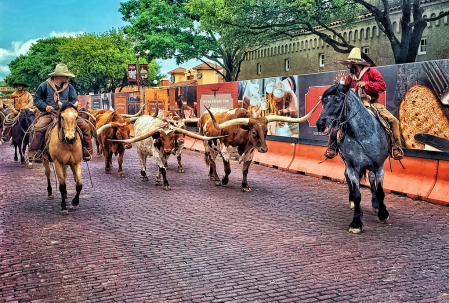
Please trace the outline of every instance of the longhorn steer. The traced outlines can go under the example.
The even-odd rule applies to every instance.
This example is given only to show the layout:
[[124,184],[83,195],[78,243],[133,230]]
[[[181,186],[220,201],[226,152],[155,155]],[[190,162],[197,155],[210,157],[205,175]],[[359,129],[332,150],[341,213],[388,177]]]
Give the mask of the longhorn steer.
[[124,173],[122,169],[123,158],[125,150],[131,148],[133,144],[113,142],[107,139],[120,139],[124,140],[129,139],[132,128],[131,121],[138,118],[124,118],[115,112],[107,112],[102,114],[98,114],[96,118],[97,138],[100,143],[105,159],[105,173],[110,175],[112,168],[112,154],[119,155],[118,160],[118,177],[124,177]]
[[[261,153],[267,152],[268,148],[265,141],[267,133],[267,126],[269,122],[279,121],[293,123],[300,123],[309,119],[318,104],[305,116],[300,118],[292,118],[284,116],[277,116],[273,115],[264,117],[253,118],[249,110],[241,108],[230,110],[219,110],[213,114],[207,107],[208,112],[203,113],[198,122],[199,134],[207,136],[216,136],[227,135],[222,138],[204,142],[206,164],[210,167],[209,172],[210,180],[214,181],[216,186],[225,185],[229,182],[229,174],[231,173],[230,158],[235,156],[239,163],[243,162],[243,168],[242,191],[247,192],[252,191],[247,182],[247,174],[256,149]],[[220,180],[217,174],[215,160],[218,154],[222,155],[224,166],[225,174],[220,183]]]
[[150,116],[143,116],[137,119],[134,126],[136,138],[126,140],[109,140],[112,141],[130,144],[136,142],[137,150],[139,156],[141,167],[141,176],[144,181],[148,180],[146,173],[146,160],[147,156],[152,156],[158,166],[158,170],[156,178],[156,184],[161,186],[161,180],[160,175],[162,174],[165,190],[171,190],[166,177],[166,166],[168,158],[172,154],[178,155],[178,172],[184,172],[180,162],[180,156],[184,140],[184,135],[192,137],[196,139],[205,140],[217,139],[221,137],[203,137],[179,127],[184,127],[184,121],[178,117],[170,116],[166,112],[162,112],[161,116],[156,117]]

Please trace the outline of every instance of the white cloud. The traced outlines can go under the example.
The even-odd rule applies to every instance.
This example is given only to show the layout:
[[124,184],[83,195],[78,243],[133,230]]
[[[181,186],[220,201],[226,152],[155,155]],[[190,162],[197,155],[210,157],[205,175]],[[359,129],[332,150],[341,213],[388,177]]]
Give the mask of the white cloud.
[[75,32],[59,32],[53,31],[50,33],[50,37],[73,37],[77,35],[83,34],[84,33],[83,31]]

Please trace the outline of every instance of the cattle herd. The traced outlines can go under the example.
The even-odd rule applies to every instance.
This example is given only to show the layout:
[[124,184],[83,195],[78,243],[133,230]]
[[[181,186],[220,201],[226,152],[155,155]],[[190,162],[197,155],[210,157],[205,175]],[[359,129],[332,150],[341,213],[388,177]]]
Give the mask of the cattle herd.
[[[124,177],[125,173],[122,166],[125,150],[132,148],[132,143],[136,143],[137,151],[140,160],[142,181],[149,181],[146,172],[146,161],[148,156],[152,156],[157,165],[156,184],[163,185],[163,189],[170,190],[166,169],[170,155],[176,155],[178,162],[178,172],[183,173],[184,169],[181,162],[181,156],[186,136],[203,141],[205,149],[205,160],[209,167],[209,177],[217,186],[228,183],[229,179],[231,158],[235,158],[239,163],[243,163],[243,172],[242,191],[248,192],[252,191],[247,182],[248,170],[255,152],[266,153],[268,149],[265,141],[269,124],[279,121],[293,123],[300,123],[306,121],[311,115],[316,107],[304,117],[296,118],[275,115],[254,118],[251,112],[242,108],[230,110],[214,109],[207,109],[200,118],[181,118],[177,113],[157,109],[153,115],[142,115],[144,104],[136,115],[125,115],[109,110],[96,110],[80,109],[69,115],[75,120],[78,115],[90,122],[92,136],[96,143],[97,149],[97,157],[105,156],[105,173],[110,174],[112,170],[112,155],[118,156],[118,177]],[[68,134],[68,127],[64,128],[60,122],[55,124],[54,128],[48,130],[47,150],[43,158],[48,184],[48,199],[54,199],[50,182],[50,162],[54,162],[61,193],[61,213],[67,214],[66,202],[67,198],[67,192],[65,186],[65,179],[67,167],[71,168],[76,179],[76,195],[72,201],[72,205],[79,205],[79,194],[82,188],[81,175],[81,145],[80,134],[75,131]],[[26,133],[19,138],[26,143],[16,142],[13,134],[14,146],[19,145],[19,151],[24,153],[28,142],[29,126],[32,122],[27,122],[26,117],[31,116],[24,110],[20,115],[26,123],[19,128]],[[215,162],[217,155],[221,155],[225,169],[225,175],[220,182],[217,172]],[[186,123],[197,123],[199,133],[186,130]],[[66,121],[62,109],[58,121]],[[74,111],[71,107],[63,108],[67,111]],[[74,156],[66,156],[72,152]],[[21,162],[24,167],[24,161],[22,157]],[[28,165],[32,169],[32,162]],[[61,153],[61,149],[67,152]]]

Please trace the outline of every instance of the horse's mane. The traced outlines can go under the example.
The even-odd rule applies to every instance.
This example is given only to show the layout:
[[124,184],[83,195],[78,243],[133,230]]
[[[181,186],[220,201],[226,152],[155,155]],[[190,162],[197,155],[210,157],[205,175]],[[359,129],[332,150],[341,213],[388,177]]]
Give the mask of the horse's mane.
[[77,112],[77,109],[72,103],[66,102],[64,103],[63,103],[59,110],[58,117],[58,128],[62,127],[61,126],[61,113],[66,110],[66,109],[71,108],[75,109]]
[[338,84],[333,85],[327,89],[326,90],[323,94],[322,96],[322,100],[324,100],[324,98],[330,95],[334,95],[340,93],[346,93],[349,89],[350,87],[350,83],[345,85],[341,84],[338,83]]

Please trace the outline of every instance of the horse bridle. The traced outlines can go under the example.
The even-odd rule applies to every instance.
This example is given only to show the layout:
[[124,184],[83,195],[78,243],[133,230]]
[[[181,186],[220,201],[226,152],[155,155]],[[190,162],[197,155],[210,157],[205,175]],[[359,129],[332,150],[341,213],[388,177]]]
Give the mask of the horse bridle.
[[346,119],[348,114],[348,104],[347,100],[349,96],[349,94],[341,93],[345,96],[344,98],[342,107],[344,107],[340,110],[340,114],[338,118],[332,120],[330,124],[332,127],[337,126],[337,129],[342,129],[350,120],[356,116],[360,109],[360,106],[359,109],[348,119]]

